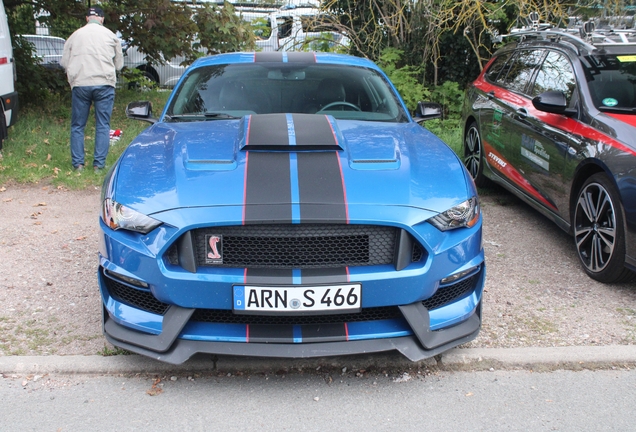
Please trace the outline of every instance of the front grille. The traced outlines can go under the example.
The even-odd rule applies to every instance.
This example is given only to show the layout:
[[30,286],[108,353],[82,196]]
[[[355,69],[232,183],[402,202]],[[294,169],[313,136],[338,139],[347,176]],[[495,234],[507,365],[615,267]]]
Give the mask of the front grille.
[[377,307],[375,308],[364,308],[361,312],[357,313],[322,315],[308,315],[296,316],[274,315],[238,315],[229,310],[197,309],[191,319],[194,321],[214,323],[224,323],[258,325],[299,325],[328,324],[348,322],[356,322],[395,319],[403,317],[398,307]]
[[163,315],[169,307],[169,305],[161,302],[154,297],[150,291],[133,288],[123,284],[108,277],[104,277],[106,287],[110,295],[116,300],[142,310],[156,314]]
[[[198,229],[193,232],[196,266],[212,266],[258,268],[334,268],[348,266],[369,266],[393,263],[398,229],[393,227],[357,225],[327,225],[308,224],[304,225],[267,225],[222,227]],[[214,264],[206,263],[206,235],[222,236],[222,264]]]

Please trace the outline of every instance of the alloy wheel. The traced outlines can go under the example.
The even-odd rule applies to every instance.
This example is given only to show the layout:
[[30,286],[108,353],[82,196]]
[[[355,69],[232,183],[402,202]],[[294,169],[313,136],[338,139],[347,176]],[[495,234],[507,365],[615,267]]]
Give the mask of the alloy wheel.
[[577,250],[582,262],[590,272],[595,273],[603,271],[609,264],[615,250],[616,238],[616,217],[614,205],[608,192],[600,183],[589,183],[580,192],[576,206],[574,221],[574,233]]
[[471,176],[474,180],[478,179],[481,173],[480,169],[481,159],[481,141],[479,133],[475,124],[472,124],[467,133],[465,139],[465,147],[464,164],[468,170]]

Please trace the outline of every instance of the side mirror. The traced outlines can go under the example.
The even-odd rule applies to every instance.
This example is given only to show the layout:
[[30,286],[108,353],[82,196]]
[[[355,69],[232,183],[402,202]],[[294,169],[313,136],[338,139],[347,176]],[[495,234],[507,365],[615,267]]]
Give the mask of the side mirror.
[[443,109],[441,105],[437,103],[429,102],[422,102],[420,101],[415,112],[414,120],[419,123],[431,119],[442,118]]
[[137,120],[146,121],[152,123],[156,123],[157,119],[152,116],[152,103],[149,101],[138,101],[129,103],[126,109],[126,117]]
[[547,91],[533,98],[532,103],[535,108],[541,111],[570,116],[577,114],[577,110],[568,108],[567,101],[564,94],[559,91]]

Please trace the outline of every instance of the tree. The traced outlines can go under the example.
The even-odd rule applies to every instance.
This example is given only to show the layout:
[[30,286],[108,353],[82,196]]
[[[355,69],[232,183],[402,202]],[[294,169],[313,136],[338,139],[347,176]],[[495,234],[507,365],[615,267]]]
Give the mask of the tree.
[[[90,4],[102,7],[105,12],[105,26],[119,34],[122,40],[131,45],[139,47],[149,62],[159,62],[179,56],[185,57],[186,63],[190,63],[204,52],[215,53],[254,49],[254,36],[249,23],[245,22],[236,14],[233,6],[227,2],[221,6],[193,1],[189,3],[166,0],[110,0],[101,2],[57,0],[4,0],[5,6],[13,35],[35,33],[35,14],[40,23],[49,28],[51,35],[66,38],[74,31],[85,23],[85,13]],[[43,95],[32,93],[33,88],[46,88],[46,81],[34,82],[39,75],[33,65],[37,61],[32,58],[30,50],[24,48],[24,40],[14,37],[15,55],[25,57],[17,59],[17,65],[23,65],[24,71],[18,70],[18,90],[26,93],[24,100],[30,99],[36,102]]]
[[[527,17],[531,11],[538,11],[544,21],[563,22],[568,16],[568,3],[556,0],[328,0],[323,0],[322,8],[334,17],[332,25],[351,39],[351,48],[354,54],[360,54],[378,61],[383,50],[388,47],[403,52],[403,65],[417,66],[422,65],[423,77],[431,77],[431,81],[437,86],[440,71],[454,69],[444,64],[451,61],[457,68],[458,77],[454,75],[442,77],[464,83],[473,78],[464,73],[474,65],[477,71],[482,69],[492,52],[494,35],[508,30],[519,17]],[[427,71],[429,63],[432,67],[432,74]]]

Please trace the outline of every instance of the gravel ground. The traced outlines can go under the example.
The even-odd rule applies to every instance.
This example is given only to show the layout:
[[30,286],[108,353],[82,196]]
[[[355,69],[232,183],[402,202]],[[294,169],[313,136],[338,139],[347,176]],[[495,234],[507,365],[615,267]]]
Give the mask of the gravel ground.
[[[91,355],[113,348],[101,336],[100,301],[96,279],[98,230],[99,190],[73,191],[46,186],[10,186],[0,186],[0,333],[0,355]],[[482,330],[480,336],[466,347],[532,347],[636,344],[636,282],[619,285],[603,285],[588,278],[581,269],[570,237],[542,216],[508,193],[497,189],[482,197],[487,274]]]

